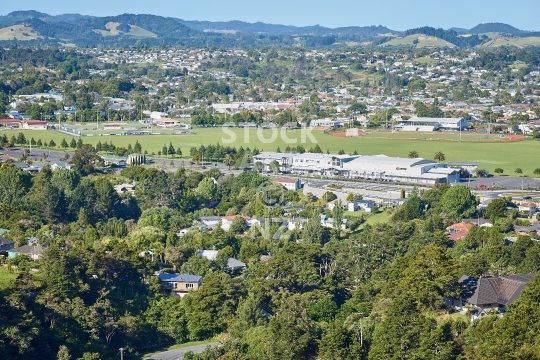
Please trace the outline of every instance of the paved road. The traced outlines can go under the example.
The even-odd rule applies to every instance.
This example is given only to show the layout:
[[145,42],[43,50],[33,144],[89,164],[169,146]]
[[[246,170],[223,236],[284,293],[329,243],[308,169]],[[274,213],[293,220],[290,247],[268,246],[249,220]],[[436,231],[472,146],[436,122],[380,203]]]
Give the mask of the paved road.
[[200,345],[196,345],[173,350],[171,350],[155,354],[149,357],[144,358],[144,360],[151,360],[149,359],[158,360],[175,360],[182,359],[186,352],[191,351],[194,353],[200,353],[204,351],[208,347],[212,347],[221,345],[217,342],[209,343]]

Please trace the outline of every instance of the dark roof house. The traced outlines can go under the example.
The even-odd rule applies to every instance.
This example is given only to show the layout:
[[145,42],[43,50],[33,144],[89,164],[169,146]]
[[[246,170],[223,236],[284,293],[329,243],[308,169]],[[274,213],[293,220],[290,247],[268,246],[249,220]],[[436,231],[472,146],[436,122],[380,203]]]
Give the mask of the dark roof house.
[[473,305],[477,307],[504,307],[512,303],[519,298],[522,291],[526,288],[526,284],[533,279],[534,274],[519,274],[517,275],[512,275],[496,277],[489,277],[477,279],[472,277],[464,276],[460,279],[458,284],[462,289],[461,296],[461,300],[463,304]]
[[0,250],[5,251],[13,249],[14,245],[14,242],[0,235]]

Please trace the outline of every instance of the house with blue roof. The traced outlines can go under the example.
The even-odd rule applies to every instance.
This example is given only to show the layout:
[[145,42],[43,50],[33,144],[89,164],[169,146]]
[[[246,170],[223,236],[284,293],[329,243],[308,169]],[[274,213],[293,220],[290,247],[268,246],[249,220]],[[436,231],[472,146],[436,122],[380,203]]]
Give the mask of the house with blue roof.
[[202,283],[202,277],[197,275],[178,274],[161,273],[159,276],[162,288],[165,292],[169,292],[177,296],[182,297],[186,295],[190,291],[197,291],[201,287]]

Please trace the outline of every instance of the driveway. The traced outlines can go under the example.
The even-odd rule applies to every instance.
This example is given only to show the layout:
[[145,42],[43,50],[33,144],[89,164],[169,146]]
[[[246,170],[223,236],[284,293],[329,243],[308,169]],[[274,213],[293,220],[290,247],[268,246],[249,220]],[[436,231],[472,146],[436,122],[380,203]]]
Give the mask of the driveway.
[[191,346],[177,349],[165,351],[166,352],[157,353],[151,356],[144,358],[144,360],[175,360],[182,359],[186,352],[191,351],[194,353],[200,353],[204,351],[208,347],[212,347],[221,345],[217,342],[209,343],[198,345]]

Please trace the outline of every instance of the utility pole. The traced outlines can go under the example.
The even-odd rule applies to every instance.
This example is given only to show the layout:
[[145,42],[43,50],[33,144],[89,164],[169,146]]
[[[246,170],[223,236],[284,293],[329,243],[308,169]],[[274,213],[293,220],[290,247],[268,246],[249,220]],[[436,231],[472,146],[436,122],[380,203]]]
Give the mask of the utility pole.
[[125,349],[123,348],[118,349],[120,350],[121,356],[121,360],[123,360],[123,353]]

